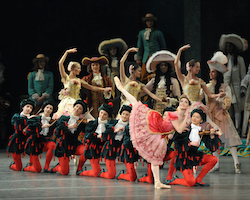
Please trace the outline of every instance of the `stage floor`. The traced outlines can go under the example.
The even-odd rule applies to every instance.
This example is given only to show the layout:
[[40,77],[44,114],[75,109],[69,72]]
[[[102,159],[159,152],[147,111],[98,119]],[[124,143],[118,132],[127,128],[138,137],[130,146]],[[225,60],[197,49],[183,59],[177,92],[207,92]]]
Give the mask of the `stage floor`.
[[[111,180],[100,178],[84,177],[75,175],[76,167],[71,159],[70,166],[70,174],[66,176],[63,176],[57,173],[53,174],[47,173],[35,173],[20,171],[14,171],[9,169],[9,165],[12,160],[11,155],[8,159],[6,152],[0,151],[0,199],[100,199],[153,199],[157,200],[164,199],[173,200],[171,199],[200,200],[221,200],[225,199],[230,200],[244,200],[249,199],[250,193],[250,157],[239,157],[239,160],[242,166],[242,174],[234,174],[233,160],[231,156],[220,156],[220,173],[215,173],[207,174],[203,180],[205,183],[209,183],[211,187],[194,187],[174,186],[170,189],[155,190],[153,185],[145,183],[131,182],[113,179]],[[137,169],[137,175],[138,177],[146,173],[147,169],[145,164],[144,168],[139,161],[139,166]],[[168,164],[165,164],[163,169],[160,170],[161,181],[164,181],[168,171]],[[122,165],[117,164],[117,175],[121,169],[125,169],[125,165],[121,164]],[[25,156],[23,160],[24,167],[29,162],[29,157]],[[45,154],[42,154],[41,164],[44,165],[45,158]],[[91,168],[88,160],[85,164],[89,170]],[[57,162],[57,158],[56,161],[52,161],[51,166],[54,166]],[[101,162],[101,167],[106,168],[104,162]],[[181,172],[177,172],[178,177],[182,177]]]

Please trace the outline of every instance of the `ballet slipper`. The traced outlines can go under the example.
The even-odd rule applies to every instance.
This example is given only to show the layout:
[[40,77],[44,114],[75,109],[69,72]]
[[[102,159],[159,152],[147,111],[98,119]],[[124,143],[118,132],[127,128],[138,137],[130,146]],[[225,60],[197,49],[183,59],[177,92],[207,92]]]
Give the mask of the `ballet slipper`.
[[160,182],[160,180],[155,180],[154,188],[157,189],[169,189],[172,187],[170,185],[166,185]]

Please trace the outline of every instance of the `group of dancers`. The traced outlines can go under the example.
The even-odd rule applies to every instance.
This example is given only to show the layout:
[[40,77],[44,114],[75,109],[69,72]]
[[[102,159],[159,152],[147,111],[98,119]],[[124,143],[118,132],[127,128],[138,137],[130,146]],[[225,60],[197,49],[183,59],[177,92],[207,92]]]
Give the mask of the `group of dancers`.
[[[168,188],[172,185],[199,186],[209,186],[201,180],[209,172],[219,171],[219,146],[223,144],[230,149],[233,158],[236,173],[241,173],[241,167],[238,159],[236,146],[242,144],[228,111],[231,104],[230,90],[229,86],[223,84],[223,74],[228,71],[226,66],[227,58],[222,52],[216,52],[208,63],[210,70],[210,83],[206,84],[202,79],[197,77],[200,70],[200,62],[193,59],[186,64],[187,75],[182,74],[180,59],[182,52],[190,48],[190,45],[183,45],[176,55],[166,50],[159,51],[152,55],[146,64],[146,69],[153,77],[146,85],[137,80],[141,75],[142,67],[135,63],[129,65],[129,77],[126,76],[125,63],[129,54],[139,49],[130,47],[119,61],[120,67],[119,77],[115,76],[111,78],[102,72],[102,67],[109,62],[105,56],[89,58],[83,58],[82,65],[88,65],[90,75],[81,79],[77,77],[82,69],[80,63],[72,61],[67,66],[69,74],[65,71],[64,63],[68,54],[77,52],[77,48],[69,49],[64,53],[59,62],[59,70],[64,87],[60,92],[59,96],[60,102],[58,107],[53,100],[48,100],[43,103],[41,109],[35,113],[31,114],[36,105],[32,99],[24,99],[20,104],[20,113],[14,114],[11,121],[14,126],[15,132],[10,137],[6,151],[11,154],[14,161],[9,165],[10,169],[21,171],[56,173],[67,175],[70,170],[69,164],[71,156],[75,155],[79,156],[76,176],[88,176],[131,181],[137,180],[135,164],[140,158],[147,162],[147,174],[137,178],[139,182],[154,183],[155,189]],[[114,117],[112,99],[114,95],[114,91],[121,94],[121,104],[118,113]],[[168,174],[163,184],[160,179],[159,169],[166,161],[170,161]],[[127,171],[116,172],[116,159],[125,164]],[[198,150],[202,140],[213,155],[208,155]],[[80,87],[85,87],[88,93],[86,100],[80,100]],[[24,153],[30,155],[30,161],[24,168],[21,159]],[[44,168],[40,165],[39,156],[43,152],[47,152]],[[50,165],[53,155],[57,157],[59,161],[57,165],[52,167]],[[204,165],[198,176],[194,178],[194,168]],[[175,170],[180,170],[184,177],[180,178],[173,175]],[[106,170],[101,169],[99,161],[103,158],[106,165]],[[84,166],[86,159],[90,161],[92,169],[88,169]],[[178,80],[171,75],[175,69]],[[205,97],[206,105],[201,102]],[[184,93],[181,95],[180,84]],[[148,98],[143,98],[146,94]]]

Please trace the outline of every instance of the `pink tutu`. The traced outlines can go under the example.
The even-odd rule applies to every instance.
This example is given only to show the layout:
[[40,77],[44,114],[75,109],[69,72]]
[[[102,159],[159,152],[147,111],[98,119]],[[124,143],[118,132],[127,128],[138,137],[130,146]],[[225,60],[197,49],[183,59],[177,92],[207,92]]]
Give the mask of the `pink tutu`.
[[166,154],[167,150],[167,143],[163,135],[169,134],[174,132],[174,129],[169,119],[174,120],[178,118],[175,113],[170,113],[165,120],[163,120],[161,114],[156,111],[150,109],[146,106],[140,102],[133,106],[129,122],[130,133],[133,146],[136,148],[139,153],[139,155],[145,159],[150,163],[157,165],[163,165],[163,160]]

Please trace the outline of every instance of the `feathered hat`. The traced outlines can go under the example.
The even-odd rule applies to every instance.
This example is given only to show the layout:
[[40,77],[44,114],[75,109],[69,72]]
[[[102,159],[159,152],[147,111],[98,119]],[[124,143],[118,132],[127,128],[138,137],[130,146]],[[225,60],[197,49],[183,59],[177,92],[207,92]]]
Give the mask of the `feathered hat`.
[[99,51],[100,55],[107,55],[109,51],[110,48],[112,47],[116,47],[118,52],[119,50],[120,54],[123,54],[128,48],[128,47],[126,43],[123,39],[119,38],[114,38],[116,39],[105,40],[100,43],[98,49],[98,53]]
[[247,40],[243,38],[236,34],[222,34],[219,42],[219,46],[220,50],[225,51],[225,46],[227,42],[229,42],[233,44],[237,47],[238,51],[241,52],[246,51],[248,48],[248,44]]
[[208,64],[210,69],[214,69],[222,73],[223,74],[228,71],[228,68],[223,64],[226,64],[228,61],[227,57],[220,51],[216,51],[218,52],[214,53],[213,58],[212,56],[211,60],[208,60],[207,63]]
[[162,51],[158,51],[153,54],[148,60],[146,64],[146,68],[148,73],[154,72],[156,69],[157,64],[161,63],[162,62],[166,62],[171,63],[169,64],[173,67],[171,68],[174,69],[174,61],[176,57],[177,56],[169,51],[165,50],[160,50]]

